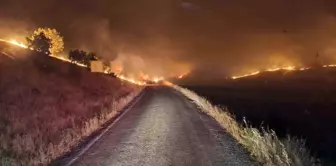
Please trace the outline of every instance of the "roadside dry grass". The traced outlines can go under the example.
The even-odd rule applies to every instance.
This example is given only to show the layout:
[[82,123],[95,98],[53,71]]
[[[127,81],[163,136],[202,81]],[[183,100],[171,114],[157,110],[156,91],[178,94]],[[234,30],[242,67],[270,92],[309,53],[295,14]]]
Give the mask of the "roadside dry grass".
[[263,128],[259,130],[249,125],[244,118],[244,124],[240,124],[235,120],[234,116],[229,113],[225,108],[221,108],[212,104],[206,99],[189,90],[175,85],[170,85],[174,88],[183,94],[188,98],[192,100],[201,110],[209,115],[215,119],[221,126],[223,128],[235,138],[238,142],[244,146],[255,160],[262,165],[269,166],[316,166],[320,165],[319,161],[310,155],[310,151],[305,148],[305,144],[303,140],[292,138],[288,136],[286,139],[282,140],[279,139],[276,134],[273,130],[267,130]]
[[41,55],[25,55],[21,58],[14,59],[2,56],[0,52],[0,165],[46,165],[56,158],[69,151],[80,142],[92,133],[101,127],[101,125],[118,114],[122,109],[126,105],[141,91],[141,87],[121,82],[117,79],[111,76],[90,73],[87,69],[82,68]]

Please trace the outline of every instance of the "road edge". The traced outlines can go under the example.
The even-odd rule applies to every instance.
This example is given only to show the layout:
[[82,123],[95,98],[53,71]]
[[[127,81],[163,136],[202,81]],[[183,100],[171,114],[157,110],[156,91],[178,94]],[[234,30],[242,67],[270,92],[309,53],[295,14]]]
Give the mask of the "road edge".
[[[124,116],[134,107],[144,95],[147,88],[145,87],[140,93],[140,94],[135,97],[129,104],[125,106],[119,115],[117,115],[116,119],[115,119],[106,126],[102,128],[97,130],[98,133],[89,139],[80,149],[76,151],[75,151],[72,155],[70,151],[69,157],[66,157],[57,162],[57,158],[55,163],[52,162],[51,165],[56,166],[60,165],[65,166],[70,166],[76,162],[83,154],[89,150],[89,148],[93,146],[96,142],[100,140],[103,135],[108,131]],[[87,137],[90,138],[90,137],[91,136]]]

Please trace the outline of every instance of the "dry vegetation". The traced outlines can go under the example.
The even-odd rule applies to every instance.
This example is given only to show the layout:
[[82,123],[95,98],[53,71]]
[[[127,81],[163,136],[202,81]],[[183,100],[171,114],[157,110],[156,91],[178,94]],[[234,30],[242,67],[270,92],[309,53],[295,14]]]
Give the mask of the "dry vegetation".
[[288,136],[286,140],[281,140],[277,137],[276,133],[272,130],[267,130],[263,128],[259,130],[249,125],[244,118],[245,124],[239,124],[229,112],[224,108],[220,108],[211,104],[208,100],[187,89],[174,85],[172,86],[194,102],[194,103],[198,105],[200,109],[212,117],[229,133],[241,144],[247,149],[255,160],[262,165],[271,166],[315,166],[320,165],[318,161],[310,155],[310,152],[305,148],[305,144],[303,140],[292,138]]
[[0,50],[0,165],[46,165],[56,158],[69,151],[82,140],[98,129],[104,123],[119,113],[126,104],[141,91],[141,88],[122,82],[112,76],[90,73],[87,69],[82,68],[41,55],[32,54],[28,56],[27,52],[15,55],[15,60],[8,56],[2,55]]

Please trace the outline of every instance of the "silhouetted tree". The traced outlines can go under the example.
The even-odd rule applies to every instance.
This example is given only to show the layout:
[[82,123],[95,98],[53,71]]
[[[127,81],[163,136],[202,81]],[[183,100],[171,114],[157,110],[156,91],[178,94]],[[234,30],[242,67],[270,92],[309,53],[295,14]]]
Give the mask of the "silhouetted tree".
[[50,53],[49,48],[50,50],[51,44],[51,40],[45,36],[46,35],[42,32],[34,36],[34,38],[27,38],[27,42],[29,47],[32,48],[37,51],[45,53],[49,55]]
[[69,53],[68,58],[73,62],[75,62],[83,64],[84,61],[83,60],[85,56],[86,53],[83,51],[77,49],[75,50],[71,50]]
[[88,67],[90,67],[90,62],[93,61],[100,59],[96,56],[96,54],[92,52],[88,53],[82,50],[75,49],[77,50],[71,50],[69,53],[68,58],[73,62],[75,62],[86,65]]
[[37,38],[41,33],[45,34],[43,35],[50,40],[50,44],[49,51],[50,53],[55,55],[56,54],[62,52],[64,48],[64,43],[63,38],[60,34],[56,29],[48,28],[37,28],[29,38],[28,36],[28,42],[30,41],[34,41],[36,37]]

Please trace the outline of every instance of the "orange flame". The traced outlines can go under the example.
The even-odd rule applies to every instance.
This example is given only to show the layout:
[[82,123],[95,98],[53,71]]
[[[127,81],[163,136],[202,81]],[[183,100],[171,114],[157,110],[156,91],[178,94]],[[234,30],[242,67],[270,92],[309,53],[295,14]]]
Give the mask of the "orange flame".
[[[250,73],[243,75],[237,76],[233,76],[232,79],[237,79],[251,76],[259,74],[262,72],[274,72],[282,70],[287,71],[302,71],[311,69],[312,68],[306,67],[298,68],[294,66],[288,66],[286,67],[270,68],[262,71],[258,71],[251,73]],[[336,65],[326,65],[323,67],[336,67]]]
[[48,56],[50,56],[59,60],[72,63],[76,64],[77,66],[84,67],[88,67],[86,65],[76,62],[70,60],[70,59],[60,56],[52,55],[52,54]]
[[256,75],[260,73],[260,71],[255,71],[257,72],[249,73],[244,75],[238,76],[233,76],[232,79],[237,79],[250,76]]
[[190,72],[186,72],[178,76],[179,79],[181,79],[188,75],[189,73]]
[[128,78],[122,75],[117,75],[118,78],[125,81],[135,84],[140,85],[146,85],[146,83],[142,81],[138,81],[132,78]]
[[332,64],[330,65],[325,65],[322,67],[326,68],[331,67],[336,67],[336,64]]
[[15,40],[8,40],[0,39],[0,41],[6,42],[20,47],[27,49],[28,47],[28,46]]
[[154,81],[156,83],[157,83],[164,80],[164,78],[162,77],[155,77],[151,80]]

